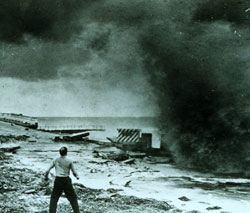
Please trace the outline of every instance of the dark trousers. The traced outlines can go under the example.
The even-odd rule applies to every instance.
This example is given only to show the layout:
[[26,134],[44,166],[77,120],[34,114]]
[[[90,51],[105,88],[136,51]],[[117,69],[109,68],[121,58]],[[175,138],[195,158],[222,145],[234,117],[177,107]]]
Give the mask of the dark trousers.
[[76,194],[73,188],[71,178],[69,177],[56,177],[54,184],[54,187],[51,195],[50,204],[49,213],[56,213],[57,205],[57,203],[59,199],[63,192],[64,192],[71,205],[73,210],[74,210],[74,213],[80,213],[78,203]]

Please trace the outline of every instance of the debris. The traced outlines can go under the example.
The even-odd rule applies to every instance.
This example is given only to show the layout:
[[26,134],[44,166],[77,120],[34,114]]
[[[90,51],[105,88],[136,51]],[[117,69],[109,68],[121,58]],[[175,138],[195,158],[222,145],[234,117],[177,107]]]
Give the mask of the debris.
[[87,187],[80,183],[73,183],[73,185],[74,185],[81,188],[87,188]]
[[93,151],[94,157],[98,158],[107,159],[107,155],[105,155],[105,154],[100,152],[96,150]]
[[178,199],[182,201],[186,201],[184,202],[189,201],[191,200],[185,196],[180,197]]
[[115,154],[110,154],[106,157],[108,157],[108,159],[114,160],[119,162],[122,161],[127,160],[129,157],[129,155],[125,153],[119,153],[117,154],[113,153]]
[[106,193],[102,193],[102,194],[97,195],[95,199],[96,200],[103,200],[108,201],[106,200],[111,200],[111,196]]
[[138,152],[139,153],[133,152],[128,152],[129,156],[132,158],[143,158],[147,157],[147,154],[146,153],[142,153]]
[[0,135],[0,143],[16,142],[17,141],[25,141],[31,136],[24,135],[14,136],[16,135]]
[[111,185],[113,185],[115,184],[111,181],[109,181],[110,186]]
[[88,163],[98,164],[101,165],[106,164],[112,161],[107,160],[105,161],[98,162],[96,161],[88,161]]
[[0,151],[7,152],[14,152],[18,149],[22,147],[18,146],[14,146],[12,147],[2,147],[1,146]]
[[136,160],[132,158],[130,159],[129,159],[122,161],[122,163],[127,164],[133,164],[135,161]]
[[118,189],[110,188],[106,190],[108,191],[106,192],[113,193],[111,194],[116,193],[120,191],[124,191],[122,189]]
[[32,194],[36,193],[36,190],[34,189],[30,189],[26,191],[23,192],[26,194]]
[[206,208],[208,210],[217,210],[222,209],[222,208],[218,206],[215,206]]
[[84,132],[80,132],[67,135],[61,136],[56,136],[54,139],[55,142],[66,141],[70,142],[71,141],[82,141],[86,139],[87,139],[87,138],[90,134],[89,132],[83,131]]
[[171,163],[172,159],[171,161],[171,158],[165,157],[153,157],[149,158],[144,159],[149,162],[147,163],[154,164],[166,164]]
[[124,186],[127,187],[129,187],[131,182],[133,181],[130,180],[126,182]]
[[96,173],[101,170],[93,169],[92,169],[91,168],[90,173]]

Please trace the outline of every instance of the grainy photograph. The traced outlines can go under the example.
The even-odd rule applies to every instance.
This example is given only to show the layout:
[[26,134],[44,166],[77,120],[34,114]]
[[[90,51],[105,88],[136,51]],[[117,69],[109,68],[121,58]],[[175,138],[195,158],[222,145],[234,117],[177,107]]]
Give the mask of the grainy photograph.
[[0,0],[0,206],[0,213],[147,213],[250,213],[250,29],[250,1],[244,0],[42,0]]

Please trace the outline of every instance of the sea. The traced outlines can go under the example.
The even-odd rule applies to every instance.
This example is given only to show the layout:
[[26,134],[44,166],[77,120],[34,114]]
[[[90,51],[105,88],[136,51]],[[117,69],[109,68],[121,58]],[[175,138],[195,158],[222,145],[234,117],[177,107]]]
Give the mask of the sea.
[[83,129],[87,129],[96,128],[96,131],[89,131],[90,135],[89,138],[94,140],[107,141],[107,137],[112,138],[117,137],[118,133],[117,129],[121,128],[128,129],[139,129],[143,133],[148,133],[152,134],[152,146],[155,148],[160,148],[161,138],[159,130],[157,126],[157,117],[38,117],[39,128],[52,129],[76,129],[80,128]]
[[157,118],[153,117],[38,117],[39,126],[40,125],[61,126],[68,126],[95,125],[101,125],[105,127],[106,128],[155,128],[156,126]]

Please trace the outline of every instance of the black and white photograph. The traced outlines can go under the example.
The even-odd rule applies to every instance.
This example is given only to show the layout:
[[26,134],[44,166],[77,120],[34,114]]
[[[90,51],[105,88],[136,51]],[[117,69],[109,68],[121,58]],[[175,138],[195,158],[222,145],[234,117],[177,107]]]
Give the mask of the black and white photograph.
[[0,0],[0,213],[7,213],[201,213],[250,213],[250,1],[242,0]]

